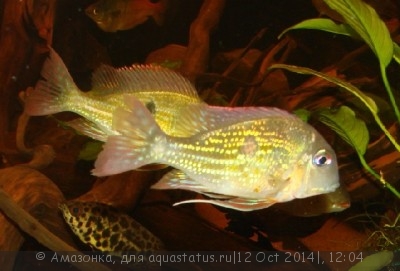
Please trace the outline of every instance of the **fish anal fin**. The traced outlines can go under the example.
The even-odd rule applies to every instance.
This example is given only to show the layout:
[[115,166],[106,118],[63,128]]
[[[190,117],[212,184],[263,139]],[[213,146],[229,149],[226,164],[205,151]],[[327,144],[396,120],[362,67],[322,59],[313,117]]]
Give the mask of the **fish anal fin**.
[[205,193],[203,192],[207,190],[206,189],[205,187],[194,180],[192,179],[183,172],[177,169],[174,169],[164,175],[158,182],[151,187],[153,189],[181,189],[188,190],[200,193]]
[[94,123],[86,119],[82,118],[78,118],[68,122],[66,124],[80,133],[87,136],[100,141],[104,142],[106,141],[108,136],[106,132],[104,131]]

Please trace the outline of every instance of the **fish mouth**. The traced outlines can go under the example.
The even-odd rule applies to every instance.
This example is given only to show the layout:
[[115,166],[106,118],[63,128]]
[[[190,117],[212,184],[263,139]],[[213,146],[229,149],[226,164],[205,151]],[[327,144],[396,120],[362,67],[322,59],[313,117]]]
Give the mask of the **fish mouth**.
[[297,199],[306,198],[323,194],[331,193],[333,192],[340,187],[340,183],[336,183],[329,186],[330,187],[325,187],[323,188],[319,187],[313,188],[309,190],[311,192],[303,194],[301,196],[298,194],[293,197],[295,198],[299,198]]

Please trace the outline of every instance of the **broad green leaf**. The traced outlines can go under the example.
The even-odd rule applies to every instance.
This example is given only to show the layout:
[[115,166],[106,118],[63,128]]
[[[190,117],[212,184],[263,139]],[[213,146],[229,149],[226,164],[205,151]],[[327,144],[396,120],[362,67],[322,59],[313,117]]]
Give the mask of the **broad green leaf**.
[[311,112],[305,109],[298,109],[293,112],[294,114],[305,122],[308,122],[309,118],[310,118]]
[[80,160],[84,160],[89,161],[96,160],[97,156],[102,149],[104,142],[96,141],[90,141],[86,143],[83,148],[80,152],[78,158]]
[[366,151],[368,145],[369,139],[369,135],[368,130],[364,122],[356,117],[353,110],[346,106],[341,106],[338,111],[334,112],[329,109],[323,109],[318,112],[319,120],[328,126],[338,134],[338,135],[355,149],[359,155],[364,155]]
[[384,23],[372,7],[360,0],[324,0],[328,6],[342,15],[346,23],[358,33],[374,52],[377,56],[380,62],[386,67],[390,62],[393,56],[393,42],[391,39],[389,31]]
[[394,257],[394,252],[392,251],[381,251],[376,253],[375,253],[366,257],[361,261],[351,267],[348,271],[374,271],[381,270],[385,267],[391,263]]
[[324,18],[318,18],[316,19],[311,19],[303,21],[283,31],[279,36],[279,38],[287,32],[291,30],[298,29],[309,29],[320,30],[337,34],[349,36],[360,39],[360,36],[350,27],[346,24],[338,24],[331,20],[332,19]]
[[281,64],[275,64],[271,65],[269,69],[273,69],[280,68],[284,69],[301,74],[315,75],[337,85],[348,91],[354,95],[362,101],[373,114],[377,114],[378,108],[374,100],[362,92],[357,88],[351,84],[338,78],[327,75],[308,68],[291,65]]
[[393,56],[395,60],[399,65],[400,63],[400,46],[398,44],[394,43],[393,44],[394,52]]
[[[373,99],[375,103],[379,109],[379,111],[385,118],[392,114],[392,108],[390,104],[385,97],[382,97],[382,95],[376,95],[372,93],[366,92],[363,93],[372,99]],[[361,100],[354,96],[346,99],[346,102],[350,103],[350,107],[353,108],[361,110],[363,112],[368,112],[369,110],[365,105],[364,103],[360,101]]]

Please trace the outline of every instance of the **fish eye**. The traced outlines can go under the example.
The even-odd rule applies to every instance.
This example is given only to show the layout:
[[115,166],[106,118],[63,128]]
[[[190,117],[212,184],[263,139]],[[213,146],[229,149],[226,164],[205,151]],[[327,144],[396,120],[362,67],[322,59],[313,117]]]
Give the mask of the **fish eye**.
[[314,155],[312,160],[313,164],[317,166],[321,166],[330,165],[332,162],[332,158],[331,154],[324,149],[320,150]]

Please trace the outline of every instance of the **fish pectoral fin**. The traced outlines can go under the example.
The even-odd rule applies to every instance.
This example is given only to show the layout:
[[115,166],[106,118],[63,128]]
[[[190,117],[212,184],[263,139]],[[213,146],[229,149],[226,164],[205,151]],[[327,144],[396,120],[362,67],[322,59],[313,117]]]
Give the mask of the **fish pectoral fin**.
[[183,201],[175,203],[173,206],[176,206],[181,204],[194,203],[208,203],[222,207],[242,211],[250,211],[267,208],[276,203],[275,201],[263,200],[255,199],[233,198],[225,200],[211,199],[196,199]]
[[162,177],[157,183],[150,187],[153,189],[181,189],[188,190],[200,193],[203,193],[208,190],[201,184],[192,179],[183,172],[181,170],[175,169],[169,172]]
[[78,132],[84,135],[100,141],[105,142],[106,141],[108,136],[107,133],[94,123],[86,119],[82,118],[78,118],[68,122],[66,124]]

